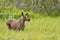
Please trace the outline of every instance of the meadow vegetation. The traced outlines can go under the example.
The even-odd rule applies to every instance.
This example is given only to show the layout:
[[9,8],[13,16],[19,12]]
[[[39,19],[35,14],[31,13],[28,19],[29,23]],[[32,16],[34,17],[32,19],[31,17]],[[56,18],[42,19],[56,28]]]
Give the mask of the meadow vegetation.
[[33,18],[35,19],[32,18],[30,22],[26,22],[25,26],[26,24],[26,26],[24,31],[15,31],[17,30],[13,31],[15,30],[9,30],[6,24],[6,21],[2,21],[1,19],[0,24],[0,40],[60,40],[60,17],[52,17],[54,18],[50,17],[42,17],[38,18]]

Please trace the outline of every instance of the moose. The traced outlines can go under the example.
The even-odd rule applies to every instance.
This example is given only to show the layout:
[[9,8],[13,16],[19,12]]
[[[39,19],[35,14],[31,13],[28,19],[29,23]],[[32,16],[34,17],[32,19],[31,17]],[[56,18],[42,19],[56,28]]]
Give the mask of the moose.
[[24,31],[25,25],[25,21],[30,21],[30,18],[28,17],[28,13],[24,14],[22,11],[21,16],[21,17],[17,19],[13,19],[15,20],[11,19],[6,22],[6,23],[9,29],[17,30],[21,30]]

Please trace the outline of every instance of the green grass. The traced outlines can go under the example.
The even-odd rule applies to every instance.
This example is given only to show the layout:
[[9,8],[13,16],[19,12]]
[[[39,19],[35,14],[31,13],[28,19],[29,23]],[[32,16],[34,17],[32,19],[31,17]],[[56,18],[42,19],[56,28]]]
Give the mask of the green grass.
[[0,40],[60,40],[60,17],[53,18],[51,17],[42,17],[44,18],[33,19],[32,18],[30,22],[26,22],[25,26],[26,24],[25,29],[24,31],[20,31],[8,30],[8,28],[5,22],[7,21],[0,21]]

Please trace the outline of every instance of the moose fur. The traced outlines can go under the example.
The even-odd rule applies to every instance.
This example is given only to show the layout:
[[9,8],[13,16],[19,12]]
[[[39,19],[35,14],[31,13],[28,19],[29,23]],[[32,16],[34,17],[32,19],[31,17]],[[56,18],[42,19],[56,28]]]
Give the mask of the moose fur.
[[27,13],[25,14],[24,15],[22,11],[21,16],[21,18],[14,20],[12,19],[7,21],[6,23],[9,29],[20,30],[22,30],[23,31],[25,27],[25,21],[30,21],[30,19],[27,15]]

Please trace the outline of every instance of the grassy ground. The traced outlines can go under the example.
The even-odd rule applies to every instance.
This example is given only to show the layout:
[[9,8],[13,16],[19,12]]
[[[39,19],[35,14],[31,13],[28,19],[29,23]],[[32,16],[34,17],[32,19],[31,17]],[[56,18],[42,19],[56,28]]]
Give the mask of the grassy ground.
[[26,22],[25,26],[26,24],[26,26],[24,31],[18,31],[8,30],[8,26],[7,28],[5,21],[0,21],[0,40],[60,40],[60,17],[56,18],[46,17],[42,17],[44,18],[35,19],[31,19],[31,21],[30,22]]

